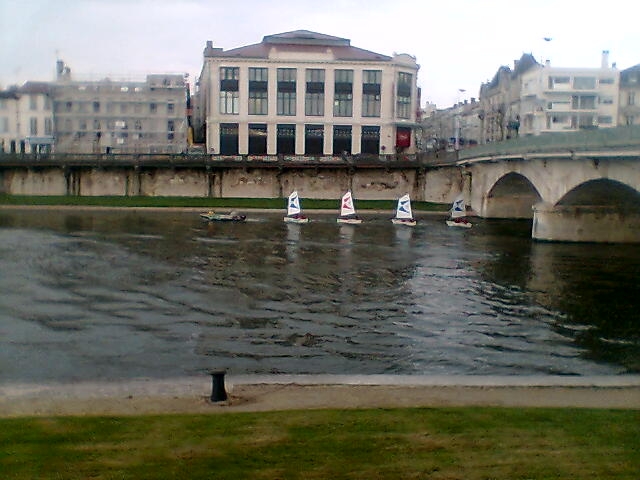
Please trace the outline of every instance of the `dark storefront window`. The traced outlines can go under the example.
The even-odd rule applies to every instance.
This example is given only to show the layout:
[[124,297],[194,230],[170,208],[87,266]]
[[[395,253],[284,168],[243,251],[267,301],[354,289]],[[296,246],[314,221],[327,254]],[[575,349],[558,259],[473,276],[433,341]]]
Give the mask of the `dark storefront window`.
[[349,124],[348,126],[335,125],[333,129],[333,155],[339,155],[346,151],[347,155],[352,153],[352,128]]
[[249,155],[267,155],[267,124],[249,124],[249,152],[248,150]]
[[361,143],[361,152],[365,154],[379,154],[380,148],[380,126],[362,126]]
[[324,135],[324,129],[323,125],[305,125],[305,155],[323,155]]
[[238,124],[221,124],[220,131],[220,154],[225,155],[237,155],[239,150],[238,149]]
[[294,124],[278,124],[277,127],[277,154],[286,155],[291,155],[295,154],[296,132],[296,128]]

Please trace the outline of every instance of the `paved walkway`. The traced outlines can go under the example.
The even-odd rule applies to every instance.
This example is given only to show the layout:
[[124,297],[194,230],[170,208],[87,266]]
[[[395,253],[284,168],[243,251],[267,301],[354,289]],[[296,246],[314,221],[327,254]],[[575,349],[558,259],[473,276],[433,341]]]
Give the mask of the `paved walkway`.
[[227,376],[224,381],[228,399],[222,402],[211,402],[212,382],[210,377],[152,380],[146,379],[122,382],[79,383],[39,385],[35,384],[7,384],[0,386],[0,417],[60,415],[123,415],[177,413],[213,413],[330,408],[376,408],[465,406],[543,407],[609,408],[640,409],[640,376],[582,377],[500,377],[466,376],[438,377],[373,375],[369,376],[334,376],[275,375],[271,376]]

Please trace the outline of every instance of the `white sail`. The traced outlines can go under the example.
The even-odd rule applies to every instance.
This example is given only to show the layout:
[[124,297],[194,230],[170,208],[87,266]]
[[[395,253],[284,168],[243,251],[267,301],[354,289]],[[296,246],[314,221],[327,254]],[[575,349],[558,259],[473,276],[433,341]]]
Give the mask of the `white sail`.
[[401,219],[413,219],[412,213],[410,197],[407,193],[406,195],[402,196],[398,201],[396,213],[396,217],[394,218]]
[[288,199],[287,214],[288,216],[299,214],[301,213],[300,201],[298,195],[297,191],[293,191],[290,195]]
[[343,195],[341,203],[340,215],[344,217],[344,216],[355,215],[355,210],[353,202],[352,195],[350,190]]
[[452,207],[450,211],[451,215],[451,218],[460,218],[466,216],[466,208],[463,195],[461,193],[454,201]]

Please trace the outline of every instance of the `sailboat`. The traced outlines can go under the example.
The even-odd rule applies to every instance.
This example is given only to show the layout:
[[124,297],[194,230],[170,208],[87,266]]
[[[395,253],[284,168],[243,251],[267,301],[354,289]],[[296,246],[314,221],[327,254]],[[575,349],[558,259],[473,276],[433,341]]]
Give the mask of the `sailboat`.
[[342,197],[341,202],[340,215],[337,219],[337,223],[348,224],[359,224],[363,222],[363,220],[357,216],[354,205],[352,196],[351,191],[347,191]]
[[288,197],[287,210],[287,215],[283,218],[284,222],[289,223],[308,223],[309,219],[305,216],[302,213],[300,202],[297,191],[293,191]]
[[451,209],[449,218],[446,220],[446,224],[451,227],[467,228],[471,228],[473,226],[466,217],[466,208],[463,195],[459,194],[454,201]]
[[394,218],[392,218],[392,223],[398,225],[415,226],[417,222],[412,215],[411,203],[409,195],[405,193],[405,195],[399,198],[396,211],[396,214]]

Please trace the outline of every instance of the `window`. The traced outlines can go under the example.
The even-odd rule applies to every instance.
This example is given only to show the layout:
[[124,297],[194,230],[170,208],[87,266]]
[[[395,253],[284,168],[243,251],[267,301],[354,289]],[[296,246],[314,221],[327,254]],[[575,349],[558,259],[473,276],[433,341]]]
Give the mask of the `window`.
[[399,72],[397,77],[398,81],[396,91],[397,95],[396,110],[396,117],[406,119],[410,118],[411,108],[412,74],[404,72]]
[[135,130],[142,130],[142,124],[141,120],[135,120],[134,126]]
[[362,126],[361,143],[361,153],[366,154],[379,154],[380,146],[380,126]]
[[238,155],[238,124],[220,124],[220,153],[223,155]]
[[349,125],[335,125],[333,128],[333,154],[336,155],[342,154],[344,151],[348,154],[352,154],[352,127]]
[[99,120],[97,119],[95,119],[93,123],[93,129],[97,131],[100,130],[101,130],[101,125]]
[[72,110],[72,103],[71,101],[67,101],[65,104],[65,111],[67,112],[71,112]]
[[296,93],[296,76],[297,72],[296,69],[290,68],[279,68],[277,71],[277,115],[287,115],[296,116],[296,104],[297,100]]
[[168,120],[167,125],[167,133],[168,131],[167,138],[169,140],[173,140],[174,138],[175,128],[175,124],[173,120]]
[[548,86],[551,90],[552,89],[556,88],[556,86],[566,88],[569,86],[570,82],[570,77],[566,76],[552,76],[548,78]]
[[50,118],[45,118],[44,121],[44,134],[47,135],[52,135],[53,131],[52,119]]
[[37,135],[38,133],[38,122],[36,117],[32,117],[31,119],[30,117],[30,135]]
[[249,149],[248,151],[249,155],[267,155],[267,124],[249,124]]
[[277,154],[282,155],[291,155],[295,154],[296,125],[292,124],[277,124]]
[[614,84],[614,78],[610,77],[605,77],[607,78],[601,78],[599,81],[600,84]]
[[100,102],[96,101],[94,101],[93,104],[93,112],[96,113],[100,112]]
[[574,77],[573,88],[576,89],[596,89],[596,77],[580,77],[576,76],[578,77]]
[[127,113],[128,109],[128,104],[124,103],[123,102],[120,106],[120,113]]
[[305,155],[322,155],[324,148],[324,125],[305,125]]
[[167,105],[167,113],[169,114],[173,114],[175,111],[175,104],[170,102]]
[[220,113],[225,114],[239,114],[239,68],[235,67],[220,67],[220,95],[219,102]]
[[572,98],[572,109],[576,110],[595,109],[596,107],[595,102],[597,97],[590,95],[574,95]]
[[630,106],[635,105],[635,92],[629,92],[628,94],[627,101],[627,105]]
[[634,125],[634,116],[627,116],[626,115],[625,120],[626,125]]
[[305,115],[312,116],[324,116],[324,89],[325,71],[322,69],[306,69],[306,83],[305,106]]
[[266,115],[268,112],[268,68],[263,68],[249,67],[249,98],[248,113],[255,115]]
[[151,114],[153,114],[157,113],[157,104],[155,103],[150,103],[149,106],[149,110]]
[[8,133],[9,131],[9,119],[6,117],[0,117],[0,133]]
[[348,117],[352,116],[353,90],[353,70],[345,70],[339,69],[334,72],[335,76],[334,87],[334,110],[333,115],[339,117]]
[[605,125],[609,125],[613,123],[613,120],[611,116],[598,116],[598,123],[601,124]]
[[33,94],[30,94],[29,97],[30,106],[30,110],[37,110],[37,96]]
[[380,117],[381,93],[381,80],[382,72],[378,70],[363,70],[362,111],[362,117]]

